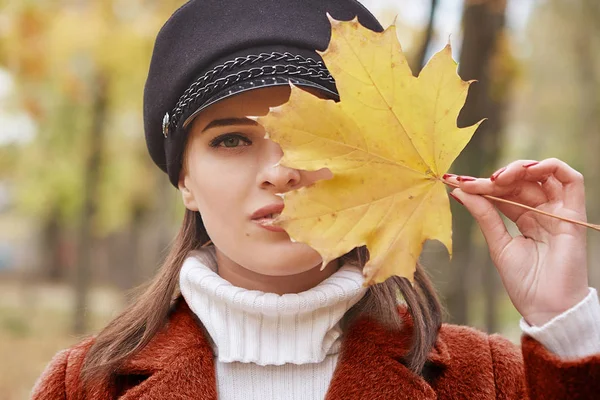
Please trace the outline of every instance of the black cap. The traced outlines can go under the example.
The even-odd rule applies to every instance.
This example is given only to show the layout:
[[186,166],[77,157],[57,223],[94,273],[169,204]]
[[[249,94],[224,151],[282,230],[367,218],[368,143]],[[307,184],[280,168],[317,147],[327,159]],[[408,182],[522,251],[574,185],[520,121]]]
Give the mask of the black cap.
[[326,13],[338,20],[348,21],[356,17],[363,26],[375,31],[383,30],[376,18],[356,0],[191,0],[175,12],[159,32],[156,40],[144,93],[144,122],[147,147],[154,162],[167,173],[172,184],[177,188],[189,123],[199,111],[218,101],[238,93],[260,87],[293,84],[318,88],[337,100],[338,96],[334,81],[316,50],[325,51],[331,37],[331,26]]

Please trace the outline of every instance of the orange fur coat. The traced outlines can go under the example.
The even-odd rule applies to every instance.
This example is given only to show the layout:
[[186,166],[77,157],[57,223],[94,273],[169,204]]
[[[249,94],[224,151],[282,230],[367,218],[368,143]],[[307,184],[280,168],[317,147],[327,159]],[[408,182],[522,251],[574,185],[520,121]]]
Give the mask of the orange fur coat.
[[[435,347],[429,356],[424,377],[417,376],[398,361],[405,353],[410,339],[410,320],[405,317],[407,328],[403,334],[393,334],[370,319],[356,321],[349,331],[343,345],[337,368],[331,381],[326,400],[365,399],[410,399],[414,400],[435,399],[600,399],[600,354],[569,362],[561,361],[532,338],[524,335],[521,349],[498,335],[488,335],[467,327],[448,325],[442,327]],[[75,399],[104,400],[118,398],[123,400],[180,399],[217,400],[215,370],[211,348],[201,327],[183,299],[180,298],[166,328],[152,340],[148,346],[126,363],[118,375],[114,385],[99,385],[94,388],[82,388],[78,378],[83,359],[93,340],[89,339],[56,355],[38,381],[32,392],[32,399],[70,400]]]

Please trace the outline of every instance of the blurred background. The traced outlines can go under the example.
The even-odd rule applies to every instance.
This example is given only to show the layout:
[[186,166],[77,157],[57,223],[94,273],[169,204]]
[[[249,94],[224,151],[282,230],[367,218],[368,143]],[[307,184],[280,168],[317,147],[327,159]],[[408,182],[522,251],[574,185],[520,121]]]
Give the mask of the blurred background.
[[[24,399],[54,353],[77,342],[85,334],[96,332],[130,300],[130,289],[145,281],[157,269],[180,223],[183,210],[178,194],[146,153],[142,122],[142,93],[154,39],[161,25],[183,0],[0,0],[0,399]],[[362,0],[387,27],[397,17],[399,38],[416,74],[432,54],[451,41],[462,79],[475,79],[458,125],[469,125],[486,116],[487,120],[449,172],[485,177],[511,160],[560,157],[586,176],[589,221],[600,224],[600,2],[595,0]],[[479,228],[463,208],[452,202],[454,225],[454,257],[451,263],[439,244],[427,243],[422,260],[432,275],[448,310],[447,321],[468,325],[490,332],[499,332],[519,342],[518,315],[507,298],[489,257]],[[600,233],[589,230],[591,285],[600,286]]]

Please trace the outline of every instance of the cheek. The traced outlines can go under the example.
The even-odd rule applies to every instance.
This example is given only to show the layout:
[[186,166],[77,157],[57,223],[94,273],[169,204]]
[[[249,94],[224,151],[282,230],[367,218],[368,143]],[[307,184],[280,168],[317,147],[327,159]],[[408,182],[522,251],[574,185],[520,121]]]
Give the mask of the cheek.
[[253,166],[247,160],[243,163],[238,160],[232,160],[220,161],[207,159],[198,164],[198,172],[195,179],[196,195],[199,211],[205,223],[207,230],[211,227],[228,226],[229,228],[239,223],[240,217],[247,213],[247,202],[256,178]]

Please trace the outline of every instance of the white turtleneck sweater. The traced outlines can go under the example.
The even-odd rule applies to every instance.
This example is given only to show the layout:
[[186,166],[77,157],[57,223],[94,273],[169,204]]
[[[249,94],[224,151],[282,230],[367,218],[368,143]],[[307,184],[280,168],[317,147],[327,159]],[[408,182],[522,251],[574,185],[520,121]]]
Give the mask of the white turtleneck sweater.
[[[305,400],[324,399],[337,363],[342,337],[340,321],[344,314],[363,297],[367,289],[362,287],[364,279],[358,267],[345,265],[314,288],[298,294],[279,295],[236,287],[219,276],[213,246],[193,253],[184,263],[180,275],[180,289],[187,303],[206,328],[213,344],[219,398],[223,400],[268,400],[275,399]],[[600,352],[600,307],[596,291],[590,288],[590,293],[582,302],[541,327],[531,327],[522,319],[520,325],[522,330],[538,340],[550,350],[565,358],[575,358]]]

